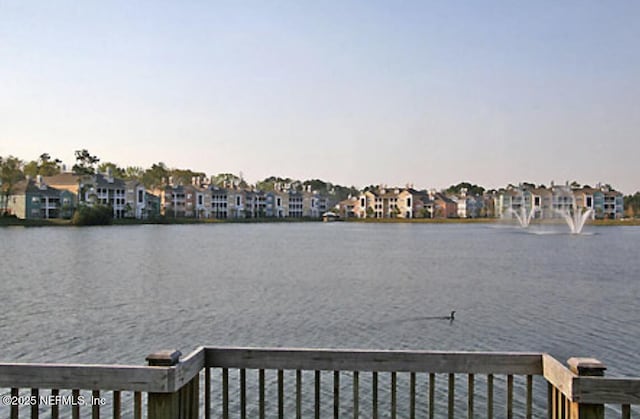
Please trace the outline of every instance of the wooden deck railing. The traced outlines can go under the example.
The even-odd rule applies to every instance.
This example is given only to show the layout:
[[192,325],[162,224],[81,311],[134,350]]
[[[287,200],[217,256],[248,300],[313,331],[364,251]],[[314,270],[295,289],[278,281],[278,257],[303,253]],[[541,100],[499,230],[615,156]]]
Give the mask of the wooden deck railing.
[[148,366],[26,364],[0,364],[0,417],[98,418],[107,411],[113,417],[192,419],[201,417],[244,418],[336,417],[469,418],[533,418],[568,419],[613,417],[630,418],[635,405],[640,404],[640,378],[619,379],[604,377],[604,366],[596,360],[587,358],[571,358],[565,366],[547,354],[531,353],[500,353],[232,348],[202,347],[181,360],[179,351],[163,351],[147,356]]

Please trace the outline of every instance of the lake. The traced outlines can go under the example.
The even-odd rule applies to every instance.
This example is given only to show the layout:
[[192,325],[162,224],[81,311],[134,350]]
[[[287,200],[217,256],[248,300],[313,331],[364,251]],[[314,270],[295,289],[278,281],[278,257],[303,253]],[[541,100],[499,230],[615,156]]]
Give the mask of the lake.
[[[177,348],[185,354],[200,345],[450,350],[483,350],[548,352],[563,362],[571,356],[594,356],[608,365],[608,375],[640,376],[638,349],[640,345],[640,277],[640,227],[585,227],[585,235],[570,235],[566,226],[532,226],[528,231],[510,225],[492,224],[267,223],[263,224],[236,224],[67,228],[0,228],[2,362],[80,362],[144,364],[145,355],[160,349]],[[456,321],[429,318],[446,315],[456,309]]]

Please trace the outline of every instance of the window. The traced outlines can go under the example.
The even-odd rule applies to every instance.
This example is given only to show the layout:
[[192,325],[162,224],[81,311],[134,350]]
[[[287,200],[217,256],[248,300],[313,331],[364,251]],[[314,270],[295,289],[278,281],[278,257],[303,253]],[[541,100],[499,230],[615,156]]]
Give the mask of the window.
[[241,198],[240,196],[236,196],[236,206],[240,206],[241,204]]
[[143,190],[139,190],[138,193],[138,203],[143,203],[144,199],[144,192]]
[[203,205],[203,197],[202,195],[198,195],[198,205]]

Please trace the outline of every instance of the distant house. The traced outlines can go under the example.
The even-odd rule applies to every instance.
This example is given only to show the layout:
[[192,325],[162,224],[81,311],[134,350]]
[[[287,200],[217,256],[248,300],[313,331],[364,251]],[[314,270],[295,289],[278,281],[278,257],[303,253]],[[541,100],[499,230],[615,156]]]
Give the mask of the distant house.
[[448,197],[444,193],[438,192],[431,194],[431,199],[433,203],[434,218],[454,218],[458,216],[457,211],[457,203]]
[[125,216],[126,212],[126,187],[125,183],[122,179],[114,178],[109,170],[106,174],[98,174],[87,176],[81,176],[68,172],[63,173],[53,176],[44,178],[44,182],[54,188],[69,191],[79,197],[79,203],[87,205],[92,205],[96,204],[109,206],[113,209],[113,218],[121,218]]
[[71,192],[54,188],[46,184],[40,175],[35,180],[29,178],[17,183],[8,199],[8,206],[9,212],[22,219],[43,219],[70,218],[73,214],[75,198]]
[[359,201],[360,200],[356,197],[349,196],[351,197],[339,202],[337,206],[340,217],[344,219],[354,218],[357,217],[356,207]]

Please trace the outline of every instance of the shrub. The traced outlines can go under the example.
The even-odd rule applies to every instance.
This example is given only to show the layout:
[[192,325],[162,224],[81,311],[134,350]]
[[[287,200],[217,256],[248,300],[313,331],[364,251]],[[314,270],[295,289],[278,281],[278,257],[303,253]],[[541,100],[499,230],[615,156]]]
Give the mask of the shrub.
[[113,212],[111,207],[98,205],[93,207],[83,206],[76,211],[72,219],[72,224],[77,226],[98,225],[110,225],[113,221]]

